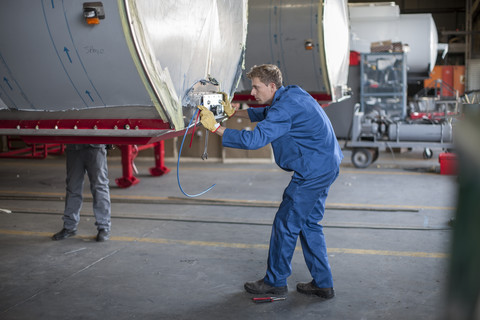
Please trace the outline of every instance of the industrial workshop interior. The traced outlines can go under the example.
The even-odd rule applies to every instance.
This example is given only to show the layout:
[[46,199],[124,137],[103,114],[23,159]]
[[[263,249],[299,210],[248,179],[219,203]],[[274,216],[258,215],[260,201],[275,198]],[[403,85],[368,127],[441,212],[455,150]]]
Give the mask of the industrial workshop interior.
[[480,320],[480,0],[397,0],[393,2],[344,0],[107,0],[87,2],[75,0],[2,0],[0,10],[0,319],[340,319],[401,319]]

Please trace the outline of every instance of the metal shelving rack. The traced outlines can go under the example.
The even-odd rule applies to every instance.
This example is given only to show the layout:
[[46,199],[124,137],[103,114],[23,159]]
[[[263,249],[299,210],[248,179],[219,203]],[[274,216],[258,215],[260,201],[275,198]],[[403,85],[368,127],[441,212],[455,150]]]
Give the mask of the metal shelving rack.
[[361,54],[361,80],[360,93],[361,111],[367,114],[373,111],[384,111],[392,120],[404,120],[406,116],[407,96],[407,67],[406,54],[402,52],[385,53],[367,53]]

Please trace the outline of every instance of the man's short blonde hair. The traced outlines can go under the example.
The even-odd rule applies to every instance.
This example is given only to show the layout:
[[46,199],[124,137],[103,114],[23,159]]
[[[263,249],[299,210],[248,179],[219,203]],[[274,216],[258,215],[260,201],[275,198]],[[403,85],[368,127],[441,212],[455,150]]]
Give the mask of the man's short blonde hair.
[[282,86],[282,74],[280,70],[276,65],[268,64],[265,64],[257,66],[253,66],[247,74],[247,77],[250,79],[257,77],[263,83],[268,86],[269,83],[274,83],[277,89]]

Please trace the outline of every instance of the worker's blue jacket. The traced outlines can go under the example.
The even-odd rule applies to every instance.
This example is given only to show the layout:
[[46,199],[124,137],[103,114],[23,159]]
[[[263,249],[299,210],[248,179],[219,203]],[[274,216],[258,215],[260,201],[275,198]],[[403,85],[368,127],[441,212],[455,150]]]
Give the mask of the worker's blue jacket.
[[297,86],[282,86],[276,91],[271,105],[263,108],[248,108],[248,114],[252,122],[260,121],[253,131],[226,129],[223,135],[223,146],[244,149],[257,149],[271,143],[274,151],[275,160],[278,166],[287,171],[294,171],[297,178],[308,179],[319,177],[338,169],[343,156],[330,121],[321,106],[305,91]]

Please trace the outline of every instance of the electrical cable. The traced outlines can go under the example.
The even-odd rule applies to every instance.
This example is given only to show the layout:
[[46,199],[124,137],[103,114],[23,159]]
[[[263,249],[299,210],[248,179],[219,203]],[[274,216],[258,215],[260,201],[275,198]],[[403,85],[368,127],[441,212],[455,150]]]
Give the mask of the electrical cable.
[[180,162],[181,154],[185,140],[189,128],[192,122],[195,118],[199,112],[199,108],[198,110],[197,108],[191,119],[186,129],[180,148],[177,163],[177,179],[178,185],[181,191],[185,196],[190,197],[197,197],[202,195],[211,190],[216,184],[214,184],[202,192],[192,195],[186,193],[183,189],[180,182],[179,171],[179,166]]

